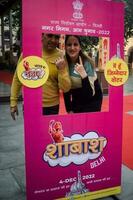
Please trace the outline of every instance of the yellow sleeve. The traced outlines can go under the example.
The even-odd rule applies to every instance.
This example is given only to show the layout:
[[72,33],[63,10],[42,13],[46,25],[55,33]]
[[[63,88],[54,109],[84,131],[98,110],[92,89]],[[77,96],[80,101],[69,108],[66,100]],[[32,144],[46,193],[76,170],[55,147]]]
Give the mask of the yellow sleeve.
[[59,87],[64,93],[69,91],[71,88],[71,82],[69,74],[68,69],[66,66],[64,69],[60,70],[58,70],[58,83]]
[[[12,107],[17,106],[17,103],[19,95],[22,85],[18,78],[17,71],[15,71],[11,87],[10,103],[11,108]],[[22,55],[21,55],[18,61],[18,65],[19,63],[22,59]]]

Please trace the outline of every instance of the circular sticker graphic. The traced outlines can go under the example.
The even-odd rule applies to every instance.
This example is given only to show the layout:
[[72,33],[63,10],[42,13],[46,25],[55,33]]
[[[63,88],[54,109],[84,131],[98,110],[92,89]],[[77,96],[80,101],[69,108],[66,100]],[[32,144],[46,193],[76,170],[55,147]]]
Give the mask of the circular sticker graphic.
[[115,58],[111,59],[111,60],[107,62],[104,72],[105,77],[108,83],[113,86],[120,86],[124,84],[127,80],[129,75],[128,67],[127,65],[122,59],[118,58]]
[[47,63],[41,58],[37,56],[27,56],[29,57],[25,57],[18,65],[17,70],[18,77],[21,83],[26,86],[32,88],[36,88],[41,86],[46,82],[49,75],[49,71]]

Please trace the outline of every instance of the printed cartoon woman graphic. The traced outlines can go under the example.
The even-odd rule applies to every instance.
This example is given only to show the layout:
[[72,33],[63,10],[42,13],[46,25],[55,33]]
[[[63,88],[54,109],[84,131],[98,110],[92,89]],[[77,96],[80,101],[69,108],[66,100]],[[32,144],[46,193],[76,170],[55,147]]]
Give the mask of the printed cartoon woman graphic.
[[64,139],[62,126],[61,122],[53,120],[51,120],[49,124],[49,132],[52,138],[55,143],[59,143],[63,142]]

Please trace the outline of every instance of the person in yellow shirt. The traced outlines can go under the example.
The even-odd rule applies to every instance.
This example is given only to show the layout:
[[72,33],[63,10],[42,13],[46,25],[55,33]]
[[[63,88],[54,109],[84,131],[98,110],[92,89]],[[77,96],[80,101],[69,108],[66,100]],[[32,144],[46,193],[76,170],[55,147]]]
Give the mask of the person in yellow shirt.
[[[71,82],[68,70],[68,67],[63,55],[62,51],[57,48],[59,44],[59,35],[49,34],[43,34],[42,37],[42,42],[43,46],[42,57],[48,65],[49,69],[49,75],[48,79],[44,85],[42,86],[43,88],[42,102],[43,112],[44,115],[58,114],[59,112],[59,91],[62,90],[63,92],[67,92],[70,90],[71,86]],[[15,72],[12,83],[11,87],[10,106],[11,115],[14,120],[18,114],[18,109],[17,104],[19,93],[21,89],[22,85],[18,78],[17,73],[18,72]],[[19,59],[18,64],[22,59],[22,54]]]

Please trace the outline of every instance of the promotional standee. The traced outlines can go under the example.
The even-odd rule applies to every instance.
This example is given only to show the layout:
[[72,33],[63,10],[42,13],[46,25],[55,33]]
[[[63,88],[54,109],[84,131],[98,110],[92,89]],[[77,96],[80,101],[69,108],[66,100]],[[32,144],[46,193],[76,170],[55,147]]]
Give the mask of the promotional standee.
[[[23,28],[22,32],[23,42],[23,59],[18,68],[18,76],[24,87],[24,119],[25,141],[26,171],[26,182],[27,200],[38,200],[69,199],[95,199],[102,197],[121,193],[121,161],[122,137],[123,85],[127,78],[128,72],[125,64],[122,59],[123,55],[123,28],[124,24],[123,15],[124,7],[123,3],[103,0],[54,0],[50,1],[44,0],[39,0],[35,1],[29,0],[22,0],[23,16]],[[105,112],[100,112],[60,115],[52,115],[46,116],[42,115],[42,86],[47,80],[49,73],[49,68],[42,58],[42,45],[41,41],[42,33],[62,34],[67,35],[93,36],[107,38],[104,42],[109,41],[109,61],[105,67],[105,77],[109,85],[109,109]],[[61,140],[56,140],[55,134],[60,134]]]

